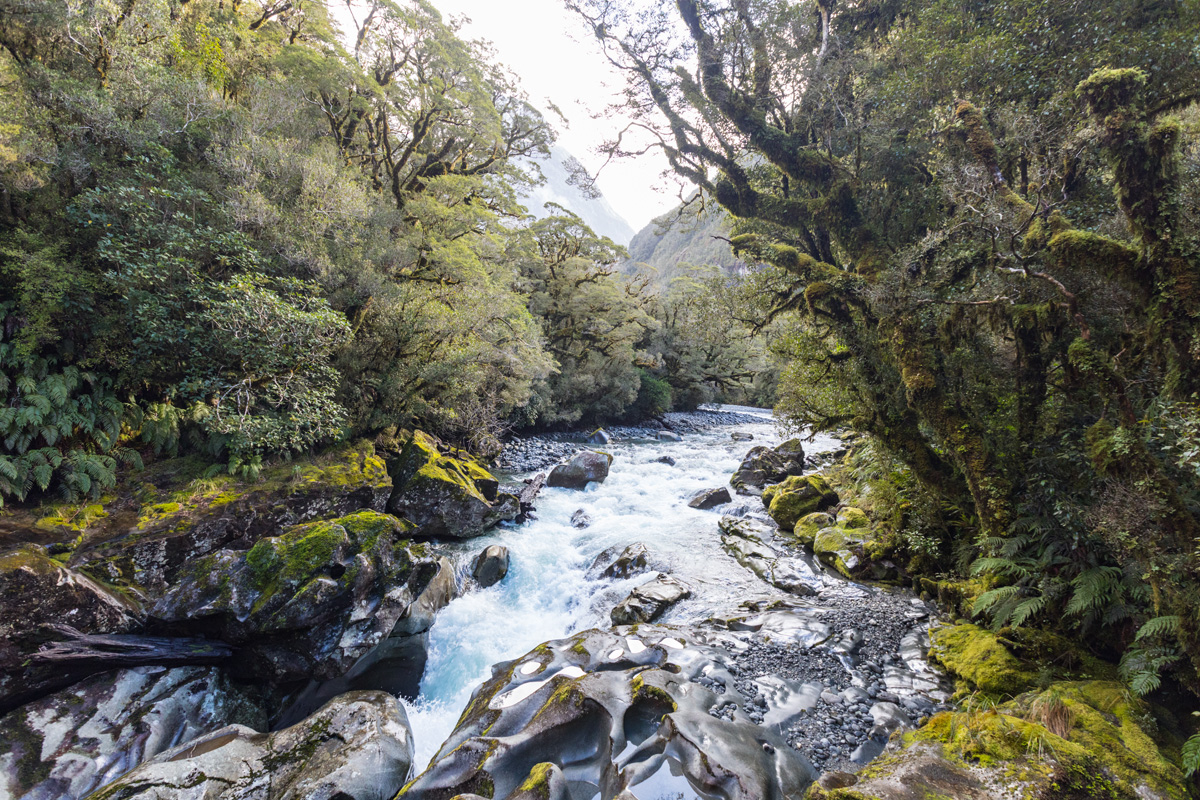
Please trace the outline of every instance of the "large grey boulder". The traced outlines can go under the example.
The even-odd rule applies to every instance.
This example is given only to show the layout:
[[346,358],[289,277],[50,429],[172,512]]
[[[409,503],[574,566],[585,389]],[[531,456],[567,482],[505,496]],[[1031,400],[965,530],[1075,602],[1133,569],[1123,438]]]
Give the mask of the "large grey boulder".
[[613,625],[626,625],[654,621],[672,606],[681,600],[691,596],[692,592],[690,587],[671,576],[660,573],[648,582],[637,587],[620,603],[610,613]]
[[589,577],[598,577],[622,580],[649,570],[649,555],[646,546],[641,543],[634,543],[622,548],[618,545],[607,549],[595,558],[588,572]]
[[575,455],[567,463],[555,466],[547,480],[547,486],[574,489],[584,489],[589,482],[602,482],[607,478],[613,458],[610,454],[594,451],[585,451]]
[[608,445],[611,441],[611,436],[603,428],[598,428],[590,434],[586,440],[588,444],[597,445]]
[[688,501],[688,507],[699,510],[710,510],[726,503],[732,502],[732,498],[728,490],[724,486],[719,488],[704,490],[696,494]]
[[656,433],[656,438],[661,441],[680,442],[682,441],[681,435],[673,431],[663,430]]
[[792,439],[773,449],[765,446],[754,447],[747,454],[731,479],[730,484],[741,493],[755,493],[768,485],[780,482],[791,476],[803,475],[805,457],[801,443],[796,439]]
[[520,499],[515,495],[499,492],[499,481],[467,453],[447,447],[434,437],[417,430],[405,445],[400,454],[389,466],[393,481],[393,491],[388,502],[388,511],[411,521],[417,526],[416,534],[425,537],[456,539],[467,539],[481,535],[501,522],[515,520],[521,513]]
[[252,691],[233,683],[224,671],[211,667],[166,668],[145,666],[94,675],[68,688],[42,698],[0,717],[0,740],[6,753],[0,756],[0,797],[30,800],[56,800],[60,798],[81,798],[166,749],[235,723],[263,729],[268,722]]
[[264,734],[242,725],[231,725],[166,751],[90,796],[91,800],[390,800],[407,780],[412,767],[413,743],[406,713],[395,697],[383,692],[352,692],[333,699],[311,717],[289,728]]

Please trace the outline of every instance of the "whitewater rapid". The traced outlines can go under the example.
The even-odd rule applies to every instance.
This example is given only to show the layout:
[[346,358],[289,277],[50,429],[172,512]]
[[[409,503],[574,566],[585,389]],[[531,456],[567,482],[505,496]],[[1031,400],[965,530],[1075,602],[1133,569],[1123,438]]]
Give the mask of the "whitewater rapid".
[[[735,496],[732,504],[709,512],[689,508],[686,501],[699,490],[727,486],[730,477],[752,445],[777,445],[781,440],[770,412],[725,406],[725,410],[757,413],[762,422],[721,426],[704,433],[686,434],[680,443],[645,440],[613,443],[602,448],[615,456],[608,479],[585,490],[544,489],[537,501],[536,519],[471,541],[453,556],[463,569],[473,555],[492,543],[508,547],[511,560],[507,577],[492,588],[476,590],[452,601],[438,616],[430,634],[429,657],[417,700],[406,704],[416,746],[415,768],[422,771],[453,729],[473,690],[491,675],[491,665],[519,657],[540,643],[593,627],[609,628],[609,610],[637,585],[653,578],[653,572],[621,581],[589,579],[587,569],[604,550],[641,542],[651,551],[653,564],[687,581],[696,591],[659,620],[670,624],[698,621],[718,609],[734,608],[742,598],[765,594],[765,584],[722,551],[717,525],[720,515],[741,506],[761,511],[761,500]],[[819,437],[805,448],[811,455],[837,448],[836,439]],[[571,515],[581,508],[591,517],[591,526],[581,530],[571,526]],[[753,435],[753,441],[733,441],[734,431]],[[675,459],[674,467],[656,460],[665,455]]]

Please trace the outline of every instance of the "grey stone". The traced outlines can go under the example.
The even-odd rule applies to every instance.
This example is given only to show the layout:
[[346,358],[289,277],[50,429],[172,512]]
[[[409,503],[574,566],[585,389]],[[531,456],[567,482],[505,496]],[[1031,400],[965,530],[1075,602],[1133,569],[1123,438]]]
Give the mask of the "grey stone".
[[703,490],[692,497],[688,502],[688,506],[694,509],[703,510],[710,510],[720,505],[732,502],[732,498],[728,490],[724,487],[719,488]]
[[691,595],[691,588],[675,578],[660,573],[650,581],[637,587],[620,603],[613,609],[610,615],[613,625],[627,625],[655,620],[674,604]]
[[610,454],[593,451],[584,451],[571,458],[567,463],[556,466],[551,472],[547,480],[547,486],[574,489],[584,489],[589,482],[602,482],[607,478],[612,459]]
[[509,552],[506,547],[499,545],[490,545],[477,555],[472,564],[472,575],[481,587],[487,588],[497,583],[506,576],[509,566]]

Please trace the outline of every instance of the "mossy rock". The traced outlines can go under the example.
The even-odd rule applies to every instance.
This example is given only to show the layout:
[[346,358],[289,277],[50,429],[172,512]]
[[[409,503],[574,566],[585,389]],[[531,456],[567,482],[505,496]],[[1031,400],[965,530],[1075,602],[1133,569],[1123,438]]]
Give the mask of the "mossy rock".
[[763,502],[773,520],[784,530],[791,531],[800,519],[811,513],[824,510],[836,504],[839,497],[830,487],[826,479],[818,475],[789,477],[781,483],[767,487],[763,492]]
[[1130,696],[1124,685],[1110,681],[1059,682],[1042,691],[1026,693],[1002,705],[984,710],[940,713],[921,728],[893,741],[883,756],[858,774],[849,787],[830,789],[815,787],[806,796],[811,800],[899,800],[913,797],[976,800],[998,797],[1085,800],[1093,798],[1179,800],[1190,797],[1184,776],[1154,739],[1156,724],[1144,703]]
[[813,540],[812,548],[815,555],[824,563],[834,568],[845,577],[852,578],[862,562],[862,544],[870,532],[860,529],[850,530],[836,526],[820,529]]
[[794,524],[793,535],[799,543],[812,547],[818,533],[821,529],[834,526],[836,520],[830,514],[823,512],[813,512],[802,517]]
[[503,520],[514,519],[519,512],[519,502],[513,496],[500,494],[498,480],[465,452],[446,447],[430,435],[417,430],[390,467],[394,488],[388,503],[388,510],[415,523],[421,536],[444,538],[469,538],[480,535]]
[[985,693],[997,695],[1015,695],[1035,685],[1037,674],[1013,655],[995,633],[971,624],[964,623],[935,629],[931,635],[931,655],[951,672],[964,679],[973,687]]
[[866,513],[861,509],[854,507],[846,507],[837,513],[837,525],[842,528],[851,529],[868,528],[870,523]]

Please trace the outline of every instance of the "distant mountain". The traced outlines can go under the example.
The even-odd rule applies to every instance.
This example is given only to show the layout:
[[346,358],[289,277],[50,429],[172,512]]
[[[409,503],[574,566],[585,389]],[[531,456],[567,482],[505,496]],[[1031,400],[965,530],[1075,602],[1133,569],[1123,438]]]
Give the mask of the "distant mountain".
[[575,177],[582,171],[573,155],[556,145],[551,148],[551,158],[538,162],[547,182],[522,197],[522,201],[533,215],[541,218],[552,214],[547,208],[548,203],[557,203],[581,217],[596,233],[608,237],[620,245],[628,245],[634,234],[632,226],[617,213],[598,190],[588,191],[579,187]]
[[633,274],[651,269],[655,272],[657,281],[664,284],[691,266],[716,266],[727,272],[740,272],[747,266],[735,257],[728,242],[730,223],[727,213],[715,203],[698,212],[690,202],[656,219],[635,235],[629,245],[629,259],[620,266],[623,272]]

